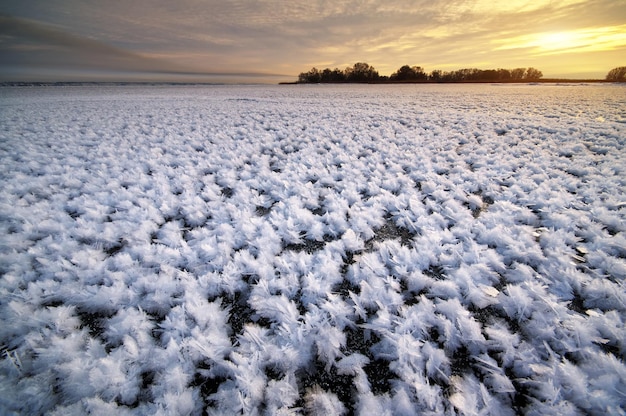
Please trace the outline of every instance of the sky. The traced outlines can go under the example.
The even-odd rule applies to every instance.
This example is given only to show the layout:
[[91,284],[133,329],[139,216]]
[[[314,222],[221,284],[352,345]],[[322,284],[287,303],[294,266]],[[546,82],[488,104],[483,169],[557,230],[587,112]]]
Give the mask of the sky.
[[542,71],[545,78],[604,78],[610,69],[626,65],[626,0],[445,0],[393,0],[381,1],[359,0],[232,0],[107,0],[0,0],[0,81],[43,81],[126,80],[258,82],[296,81],[298,74],[314,67],[343,69],[357,62],[367,62],[383,75],[389,75],[404,65],[421,66],[427,72],[437,69],[446,71],[467,68],[483,69],[533,67]]

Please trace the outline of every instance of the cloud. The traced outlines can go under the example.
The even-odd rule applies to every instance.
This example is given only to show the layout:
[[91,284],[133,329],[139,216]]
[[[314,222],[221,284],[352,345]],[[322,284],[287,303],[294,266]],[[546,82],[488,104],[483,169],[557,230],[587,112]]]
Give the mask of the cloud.
[[17,18],[0,14],[0,54],[3,58],[0,67],[0,77],[10,75],[9,78],[22,77],[22,79],[51,80],[62,78],[64,73],[80,79],[94,77],[101,79],[130,78],[140,77],[154,79],[176,78],[192,80],[205,80],[210,77],[237,81],[237,77],[271,77],[276,76],[259,71],[231,71],[223,72],[199,71],[195,68],[177,64],[169,60],[172,56],[134,52],[110,45],[101,41],[66,32],[55,27],[26,19]]
[[512,38],[502,39],[494,43],[503,45],[496,47],[496,50],[519,49],[530,49],[530,54],[545,55],[568,53],[581,53],[603,51],[619,49],[626,49],[626,25],[620,26],[614,26],[578,29],[569,31],[538,33],[524,35]]
[[[625,9],[611,0],[513,0],[506,2],[487,0],[400,0],[383,2],[367,0],[296,0],[288,3],[276,0],[245,1],[181,0],[174,2],[163,0],[88,2],[76,0],[61,0],[54,2],[40,2],[36,8],[29,2],[6,0],[0,10],[42,24],[65,34],[61,43],[71,41],[74,49],[100,51],[113,66],[120,63],[144,66],[149,58],[160,62],[159,67],[180,67],[193,72],[264,72],[296,74],[313,66],[343,67],[362,60],[371,63],[382,73],[390,73],[403,64],[416,64],[444,69],[453,65],[468,66],[481,64],[507,67],[525,59],[531,60],[539,54],[531,46],[512,50],[505,41],[530,39],[537,33],[565,32],[596,27],[619,27],[626,23]],[[39,42],[51,49],[54,45],[41,37],[27,44],[32,48]],[[526,57],[519,54],[534,52]],[[157,65],[153,60],[149,67]]]
[[6,16],[0,16],[0,50],[3,56],[15,65],[25,64],[58,67],[77,67],[107,69],[136,70],[147,70],[155,68],[155,62],[136,53],[129,52],[102,42],[68,33],[48,25],[42,24],[34,21]]

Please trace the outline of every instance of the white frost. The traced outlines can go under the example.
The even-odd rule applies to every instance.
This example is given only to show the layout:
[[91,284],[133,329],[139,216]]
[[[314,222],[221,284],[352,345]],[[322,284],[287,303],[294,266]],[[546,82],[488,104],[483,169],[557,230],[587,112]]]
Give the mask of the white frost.
[[626,403],[626,290],[626,154],[623,116],[626,88],[619,85],[480,85],[204,86],[130,86],[0,87],[0,320],[0,414],[347,414],[623,414]]

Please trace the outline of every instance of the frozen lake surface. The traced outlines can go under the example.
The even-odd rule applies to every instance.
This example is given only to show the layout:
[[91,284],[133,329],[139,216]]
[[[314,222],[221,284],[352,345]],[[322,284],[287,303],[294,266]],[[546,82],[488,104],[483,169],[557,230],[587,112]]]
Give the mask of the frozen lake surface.
[[412,415],[417,414],[625,414],[626,402],[626,87],[622,85],[480,85],[134,86],[0,87],[0,413],[5,414],[314,414]]

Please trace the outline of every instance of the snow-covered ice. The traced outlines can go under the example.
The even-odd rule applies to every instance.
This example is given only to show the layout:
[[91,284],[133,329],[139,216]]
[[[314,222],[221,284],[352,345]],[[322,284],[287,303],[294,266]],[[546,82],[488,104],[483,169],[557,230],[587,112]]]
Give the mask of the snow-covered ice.
[[0,87],[0,413],[5,414],[356,414],[593,414],[626,414],[626,88],[622,85],[480,85],[132,86]]

